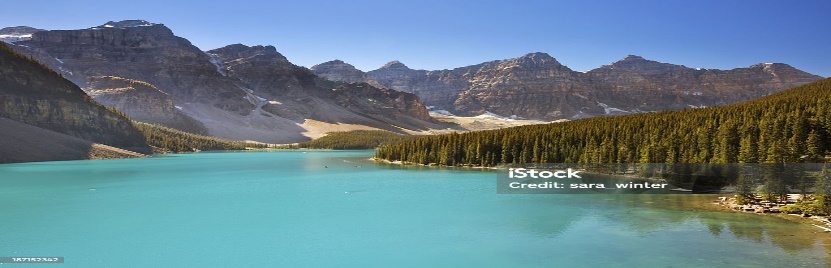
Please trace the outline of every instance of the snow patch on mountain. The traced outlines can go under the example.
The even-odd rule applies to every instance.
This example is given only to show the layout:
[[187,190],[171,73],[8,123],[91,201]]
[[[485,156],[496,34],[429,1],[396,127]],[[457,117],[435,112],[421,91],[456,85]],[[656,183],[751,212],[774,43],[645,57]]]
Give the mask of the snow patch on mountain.
[[598,105],[603,108],[604,108],[604,112],[606,115],[615,114],[627,114],[632,112],[628,111],[622,109],[611,107],[606,104],[598,102]]
[[446,110],[432,110],[428,112],[431,114],[436,114],[450,116],[455,116],[455,115]]
[[568,119],[573,120],[584,118],[587,118],[592,117],[587,115],[581,111],[578,111],[578,113]]
[[16,26],[12,27],[7,27],[0,29],[0,41],[8,43],[12,43],[16,42],[29,40],[32,38],[32,34],[44,30],[26,26]]
[[227,76],[227,70],[217,54],[210,53],[206,53],[209,57],[210,61],[216,68],[217,72],[218,72],[223,76]]
[[0,35],[0,41],[2,41],[8,43],[12,43],[22,41],[30,40],[32,36],[32,34],[2,34],[4,35]]
[[154,26],[158,24],[153,23],[143,20],[124,20],[116,22],[110,21],[102,25],[95,27],[89,29],[96,30],[111,28],[116,28],[123,29],[128,28],[143,27]]
[[475,118],[494,118],[502,120],[509,120],[525,119],[517,116],[518,115],[513,115],[506,117],[487,111],[486,112],[480,115],[472,117]]

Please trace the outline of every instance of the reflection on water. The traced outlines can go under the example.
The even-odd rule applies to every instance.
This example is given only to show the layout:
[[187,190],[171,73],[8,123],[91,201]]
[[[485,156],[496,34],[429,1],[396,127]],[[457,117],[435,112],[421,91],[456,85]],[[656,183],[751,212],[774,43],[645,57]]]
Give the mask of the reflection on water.
[[[797,253],[813,249],[819,246],[824,247],[827,252],[831,253],[831,234],[810,225],[810,221],[796,218],[787,219],[783,217],[793,217],[786,215],[762,215],[751,213],[744,213],[729,211],[719,211],[722,209],[713,203],[719,195],[659,195],[618,195],[603,199],[613,206],[627,206],[632,208],[623,213],[618,213],[612,217],[606,217],[610,221],[616,221],[624,225],[631,230],[640,233],[655,232],[670,226],[679,225],[689,222],[697,222],[705,225],[713,237],[728,236],[756,243],[769,243],[778,247],[789,253]],[[651,217],[655,212],[660,210],[675,211],[681,211],[685,213],[660,213],[660,218]],[[831,255],[826,254],[826,263],[831,263]],[[638,209],[639,208],[651,208],[650,210]]]

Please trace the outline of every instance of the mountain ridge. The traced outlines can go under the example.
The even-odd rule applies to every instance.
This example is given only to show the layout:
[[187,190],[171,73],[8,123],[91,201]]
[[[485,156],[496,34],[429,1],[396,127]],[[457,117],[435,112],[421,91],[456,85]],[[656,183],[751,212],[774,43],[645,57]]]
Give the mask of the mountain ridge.
[[[783,63],[764,63],[728,70],[690,68],[686,66],[649,60],[638,55],[628,55],[621,59],[585,72],[577,72],[560,63],[547,53],[535,52],[508,59],[491,61],[447,70],[416,70],[401,67],[402,63],[394,61],[378,69],[366,72],[358,72],[348,69],[351,82],[365,76],[365,81],[373,85],[416,94],[436,110],[446,110],[458,115],[471,116],[487,113],[492,113],[507,117],[514,116],[544,120],[571,119],[586,117],[724,105],[763,96],[780,90],[818,80],[823,77],[810,74]],[[331,63],[323,63],[312,68],[316,74],[333,79],[344,79],[344,68],[334,68]],[[399,68],[389,68],[390,64]]]

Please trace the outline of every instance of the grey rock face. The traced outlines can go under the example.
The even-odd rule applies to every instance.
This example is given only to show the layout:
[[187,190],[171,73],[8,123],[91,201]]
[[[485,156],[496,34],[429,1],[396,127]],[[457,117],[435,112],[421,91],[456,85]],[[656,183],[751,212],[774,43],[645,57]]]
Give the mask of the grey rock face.
[[160,90],[153,85],[142,81],[111,76],[91,77],[85,91],[98,102],[107,106],[113,107],[127,114],[133,119],[144,122],[153,123],[198,134],[207,134],[207,131],[202,124],[179,111],[181,107],[176,106],[172,97],[168,94]]

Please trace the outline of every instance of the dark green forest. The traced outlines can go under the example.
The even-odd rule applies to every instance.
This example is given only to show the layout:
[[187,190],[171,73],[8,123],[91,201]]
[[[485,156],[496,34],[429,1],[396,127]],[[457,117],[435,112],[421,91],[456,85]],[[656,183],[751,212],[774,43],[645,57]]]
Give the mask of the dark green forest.
[[437,164],[451,166],[495,166],[501,163],[517,164],[540,163],[783,163],[824,161],[831,144],[831,79],[825,79],[757,99],[729,106],[582,119],[569,122],[524,126],[488,131],[419,137],[379,147],[376,158],[422,164]]
[[355,131],[337,132],[329,132],[324,136],[310,141],[298,143],[297,145],[288,146],[285,148],[298,148],[321,149],[374,149],[383,144],[393,143],[403,141],[412,138],[412,136],[397,134],[392,132],[381,130],[353,130]]
[[233,141],[185,132],[170,128],[157,125],[134,121],[134,125],[143,133],[147,142],[153,149],[159,153],[178,152],[186,152],[216,150],[244,150],[250,148],[265,148],[266,144],[251,143],[239,141]]

